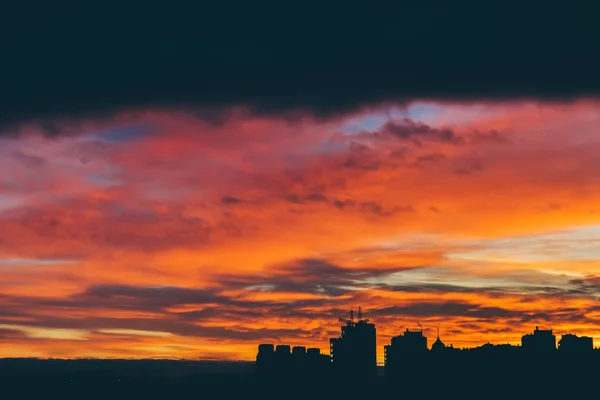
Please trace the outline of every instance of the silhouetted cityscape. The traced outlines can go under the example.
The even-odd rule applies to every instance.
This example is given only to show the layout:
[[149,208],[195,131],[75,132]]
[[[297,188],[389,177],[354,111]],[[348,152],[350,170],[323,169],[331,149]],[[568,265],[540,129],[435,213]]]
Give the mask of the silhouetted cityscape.
[[[593,338],[569,333],[563,334],[558,342],[552,329],[541,329],[537,325],[533,332],[524,334],[521,339],[521,345],[502,344],[496,345],[488,343],[474,348],[458,348],[444,343],[439,333],[430,348],[422,328],[415,330],[408,329],[391,339],[391,343],[384,346],[384,372],[385,378],[401,382],[418,381],[425,370],[435,373],[436,369],[442,371],[437,378],[441,380],[472,376],[483,371],[493,372],[520,371],[527,376],[539,374],[551,376],[551,372],[566,368],[573,374],[580,368],[590,368],[600,366],[600,351],[594,351]],[[367,382],[377,378],[377,342],[375,325],[362,317],[362,310],[359,306],[358,319],[354,320],[354,312],[350,311],[350,319],[339,318],[343,324],[340,337],[330,339],[329,355],[322,354],[319,348],[292,347],[288,345],[259,344],[256,360],[256,373],[264,377],[293,378],[325,375]]]
[[219,398],[279,398],[284,393],[316,398],[381,396],[416,395],[431,398],[441,395],[480,396],[500,395],[512,398],[528,396],[572,396],[595,389],[594,380],[600,365],[600,350],[593,349],[593,338],[566,333],[558,341],[553,330],[536,328],[522,336],[520,345],[486,343],[476,348],[458,348],[445,343],[438,330],[436,338],[430,346],[422,328],[414,330],[406,329],[383,346],[384,368],[377,366],[377,337],[375,324],[364,318],[360,307],[357,320],[351,310],[349,318],[339,318],[342,323],[340,335],[329,340],[329,354],[322,353],[320,348],[267,343],[259,344],[255,363],[239,363],[151,360],[64,360],[0,359],[0,384],[4,389],[15,388],[22,393],[32,393],[32,397],[39,398],[49,391],[78,397],[94,388],[94,393],[103,398],[171,398],[189,396],[194,393],[218,393]]

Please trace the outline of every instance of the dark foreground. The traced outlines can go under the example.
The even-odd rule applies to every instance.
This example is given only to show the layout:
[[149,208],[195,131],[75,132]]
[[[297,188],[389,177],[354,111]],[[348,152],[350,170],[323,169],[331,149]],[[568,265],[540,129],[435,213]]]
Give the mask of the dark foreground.
[[109,399],[199,399],[207,398],[216,399],[269,399],[304,398],[312,400],[344,398],[348,399],[405,398],[414,396],[423,399],[451,398],[472,399],[500,398],[504,399],[531,398],[535,399],[548,398],[579,398],[585,395],[596,399],[598,392],[598,386],[589,382],[583,385],[577,385],[567,382],[542,381],[525,385],[508,377],[499,377],[482,381],[464,381],[446,385],[437,384],[434,377],[428,382],[418,385],[411,382],[400,384],[392,384],[381,378],[376,382],[368,383],[340,380],[324,382],[312,382],[300,381],[261,383],[249,376],[204,376],[183,378],[143,379],[124,379],[105,377],[57,377],[50,374],[45,377],[25,377],[2,384],[2,398],[11,399],[88,399],[92,398]]
[[48,362],[32,366],[3,363],[0,359],[0,399],[81,399],[96,398],[112,400],[119,399],[281,399],[289,398],[324,399],[362,399],[389,398],[399,399],[414,396],[421,399],[456,398],[546,399],[555,398],[597,398],[600,391],[597,381],[600,364],[592,363],[555,366],[543,363],[510,365],[505,363],[494,365],[477,364],[453,366],[442,363],[438,366],[413,364],[407,365],[400,376],[392,378],[381,376],[371,380],[327,374],[319,376],[281,376],[260,377],[248,370],[248,366],[229,368],[218,373],[201,372],[196,374],[193,367],[186,369],[176,364],[165,364],[158,368],[145,367],[143,371],[133,368],[108,368],[108,364],[74,368],[67,368],[62,364]]

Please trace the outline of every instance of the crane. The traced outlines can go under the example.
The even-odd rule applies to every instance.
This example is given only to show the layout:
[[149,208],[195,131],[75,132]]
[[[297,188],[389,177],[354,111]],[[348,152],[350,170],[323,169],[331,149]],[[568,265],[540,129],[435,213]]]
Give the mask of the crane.
[[368,323],[370,319],[367,319],[363,318],[362,309],[363,308],[359,306],[358,311],[358,318],[355,322],[354,317],[354,311],[350,309],[350,318],[348,319],[344,317],[340,317],[339,316],[338,321],[346,324],[349,326],[353,326],[359,323]]
[[363,319],[362,316],[362,307],[359,306],[358,311],[358,321],[356,322],[363,322],[367,323],[370,321],[367,319]]
[[353,325],[355,324],[354,319],[354,314],[353,310],[350,310],[350,319],[347,319],[343,317],[338,318],[339,322],[342,322],[347,324],[348,325]]

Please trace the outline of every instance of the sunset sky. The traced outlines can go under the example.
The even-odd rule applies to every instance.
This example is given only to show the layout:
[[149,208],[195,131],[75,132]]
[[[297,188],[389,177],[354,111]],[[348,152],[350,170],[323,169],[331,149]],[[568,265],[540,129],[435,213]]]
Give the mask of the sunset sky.
[[59,125],[51,138],[35,123],[0,141],[0,168],[5,172],[0,181],[0,272],[2,356],[79,357],[167,357],[253,359],[259,341],[328,348],[328,338],[339,334],[337,318],[360,305],[377,326],[380,349],[393,335],[421,323],[431,338],[439,325],[442,338],[456,346],[472,346],[490,342],[516,342],[536,325],[551,326],[558,334],[569,332],[597,336],[600,325],[598,289],[600,282],[600,115],[597,101],[580,101],[567,104],[518,103],[466,104],[414,102],[408,106],[372,109],[343,118],[316,121],[309,117],[290,120],[247,116],[242,110],[233,111],[225,123],[214,126],[189,113],[154,110],[119,115],[101,124]]
[[15,2],[0,14],[0,224],[0,357],[43,357],[158,358],[253,360],[259,343],[316,346],[328,353],[329,338],[339,335],[339,319],[360,306],[377,327],[379,362],[391,337],[421,324],[432,345],[438,328],[444,342],[461,348],[490,343],[516,343],[537,325],[600,340],[600,63],[597,48],[599,6],[521,6],[517,13],[494,1],[436,2],[368,8],[327,6],[280,9],[274,6],[206,4],[185,9],[149,1],[141,7],[121,3],[118,9],[87,4],[41,2],[34,7]]

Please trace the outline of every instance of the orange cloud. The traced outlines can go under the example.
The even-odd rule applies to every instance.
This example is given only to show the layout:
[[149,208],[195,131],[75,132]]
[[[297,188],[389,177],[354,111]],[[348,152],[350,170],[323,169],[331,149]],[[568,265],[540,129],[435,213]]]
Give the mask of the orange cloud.
[[366,113],[353,116],[353,132],[345,131],[345,120],[317,121],[307,117],[292,121],[252,118],[236,113],[222,125],[211,125],[188,113],[149,112],[135,118],[124,115],[101,126],[90,126],[78,134],[49,139],[33,135],[3,141],[0,150],[0,169],[11,172],[0,177],[0,334],[10,346],[0,348],[0,356],[123,357],[163,357],[252,359],[258,342],[269,341],[316,346],[326,350],[328,337],[338,334],[337,317],[360,304],[378,327],[380,347],[402,329],[420,322],[433,333],[438,325],[447,342],[466,347],[487,342],[515,342],[535,324],[550,325],[559,333],[573,332],[595,336],[600,323],[597,305],[600,227],[600,173],[597,105],[591,101],[560,105],[526,103],[477,105],[440,104],[436,113],[423,113],[418,104],[400,114],[393,110],[375,125]]

